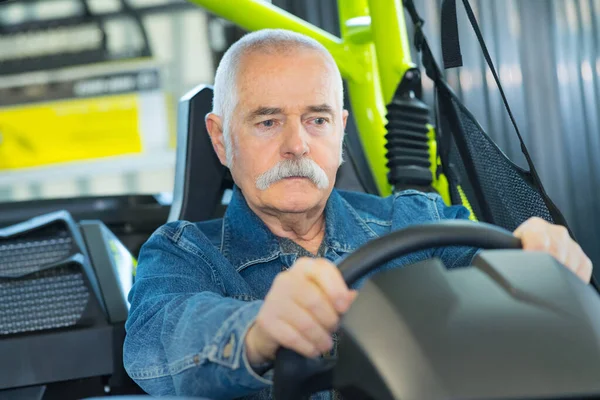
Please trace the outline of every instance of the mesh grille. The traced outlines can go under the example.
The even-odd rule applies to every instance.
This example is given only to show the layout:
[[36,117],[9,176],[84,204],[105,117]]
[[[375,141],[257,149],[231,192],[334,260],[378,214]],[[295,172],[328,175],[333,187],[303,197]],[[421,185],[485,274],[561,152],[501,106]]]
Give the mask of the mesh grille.
[[79,321],[87,305],[89,294],[80,264],[73,262],[66,262],[57,267],[47,268],[51,264],[59,263],[75,253],[76,247],[66,225],[57,223],[15,236],[0,240],[0,335],[6,335],[72,326]]
[[12,334],[71,326],[77,323],[87,304],[89,293],[84,281],[80,266],[76,264],[72,264],[38,272],[16,280],[12,279],[0,280],[0,335]]
[[71,237],[58,237],[60,238],[45,239],[29,241],[23,240],[13,240],[7,243],[0,242],[0,276],[21,276],[38,270],[39,266],[54,263],[65,259],[70,255],[73,245]]
[[[464,111],[457,101],[452,99],[452,105],[463,128],[454,134],[463,134],[467,152],[473,166],[469,166],[469,160],[465,163],[458,152],[455,143],[451,146],[449,155],[450,161],[454,166],[462,187],[469,200],[473,206],[479,220],[493,223],[511,231],[515,229],[523,222],[533,216],[537,216],[553,223],[551,215],[540,193],[529,184],[531,177],[530,173],[521,169],[509,160],[482,129],[470,113]],[[467,168],[474,172],[478,178],[484,205],[480,204],[475,196],[475,190],[468,179]],[[485,206],[489,211],[490,218],[485,218],[481,211]]]

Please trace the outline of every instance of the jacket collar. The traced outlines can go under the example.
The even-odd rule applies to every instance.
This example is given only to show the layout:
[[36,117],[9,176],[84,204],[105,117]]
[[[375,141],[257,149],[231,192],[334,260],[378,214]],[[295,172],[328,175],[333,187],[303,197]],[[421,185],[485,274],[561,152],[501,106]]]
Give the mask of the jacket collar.
[[[278,239],[267,227],[264,223],[249,207],[240,189],[235,185],[232,197],[224,216],[221,246],[221,251],[238,271],[254,264],[271,261],[282,255]],[[367,225],[354,208],[334,189],[331,194],[326,205],[325,212],[326,227],[325,232],[325,239],[327,247],[339,254],[352,252],[369,240],[377,236]]]

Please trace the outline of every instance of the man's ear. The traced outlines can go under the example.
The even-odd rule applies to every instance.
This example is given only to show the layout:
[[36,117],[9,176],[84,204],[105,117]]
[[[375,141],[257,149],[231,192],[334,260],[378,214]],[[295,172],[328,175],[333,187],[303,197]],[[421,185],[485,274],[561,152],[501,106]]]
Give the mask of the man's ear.
[[347,122],[347,117],[348,119],[349,114],[348,110],[344,109],[342,113],[343,129],[344,130],[345,130]]
[[227,162],[225,140],[223,133],[223,122],[221,118],[217,115],[213,113],[206,114],[205,121],[206,127],[212,142],[213,147],[221,163],[225,166],[227,166]]

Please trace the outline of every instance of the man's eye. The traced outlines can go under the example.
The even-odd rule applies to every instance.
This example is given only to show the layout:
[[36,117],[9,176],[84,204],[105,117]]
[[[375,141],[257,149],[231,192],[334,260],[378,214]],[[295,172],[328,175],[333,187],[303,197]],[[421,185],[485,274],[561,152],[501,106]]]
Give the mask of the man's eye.
[[274,126],[275,125],[275,121],[272,119],[268,120],[266,120],[259,123],[261,125],[264,127],[269,128]]
[[327,119],[326,118],[318,117],[320,118],[316,118],[312,121],[317,125],[323,125],[327,123]]

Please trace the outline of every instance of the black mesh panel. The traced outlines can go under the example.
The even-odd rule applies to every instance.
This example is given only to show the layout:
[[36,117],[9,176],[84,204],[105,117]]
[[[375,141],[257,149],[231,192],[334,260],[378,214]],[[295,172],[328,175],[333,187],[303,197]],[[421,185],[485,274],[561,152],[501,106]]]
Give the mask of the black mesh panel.
[[0,244],[0,275],[5,277],[10,276],[21,276],[38,270],[40,265],[45,265],[54,263],[65,259],[70,255],[72,247],[72,238],[64,237],[49,238],[40,240],[20,240],[5,244]]
[[34,273],[18,280],[10,279],[0,280],[0,335],[12,334],[65,327],[75,325],[81,316],[88,302],[89,293],[84,281],[80,266],[76,264],[71,264]]
[[[531,184],[531,175],[510,161],[485,132],[470,112],[453,96],[441,88],[439,99],[443,117],[452,134],[451,144],[449,147],[448,160],[453,167],[453,172],[457,179],[451,184],[453,201],[461,204],[458,188],[460,186],[472,207],[478,220],[495,224],[512,231],[531,216],[538,216],[548,221],[554,222],[541,194]],[[444,133],[449,134],[447,128]]]
[[79,321],[87,306],[90,294],[83,273],[82,266],[71,258],[78,250],[69,231],[63,223],[56,223],[10,237],[0,238],[0,335],[14,334],[73,326]]

